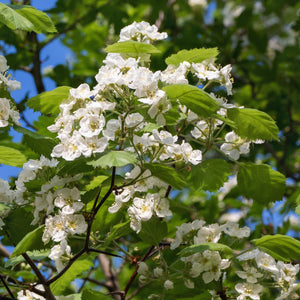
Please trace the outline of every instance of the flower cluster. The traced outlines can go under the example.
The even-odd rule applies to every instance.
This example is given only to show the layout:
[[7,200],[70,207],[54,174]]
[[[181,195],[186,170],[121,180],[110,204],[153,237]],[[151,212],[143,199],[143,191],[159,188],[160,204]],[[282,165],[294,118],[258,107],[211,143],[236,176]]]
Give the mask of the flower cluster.
[[[5,98],[0,98],[0,127],[5,127],[13,123],[20,125],[19,121],[20,115],[19,117],[19,112],[15,110],[15,106],[12,100]],[[0,87],[4,89],[8,88],[12,91],[18,89],[20,89],[21,85],[18,81],[10,79],[10,75],[7,75],[7,71],[9,67],[7,64],[7,60],[4,56],[0,55]]]
[[255,249],[238,256],[238,260],[243,264],[243,271],[236,271],[236,274],[241,278],[245,280],[245,282],[236,284],[235,289],[240,294],[237,299],[240,300],[245,300],[247,296],[253,299],[260,299],[260,295],[263,291],[263,286],[257,282],[262,278],[265,279],[272,279],[277,287],[281,288],[281,293],[275,300],[292,299],[299,299],[295,291],[297,289],[296,276],[299,271],[299,265],[294,265],[280,261],[275,262],[275,259],[268,254],[256,249]]
[[[232,237],[241,238],[248,237],[250,234],[250,229],[247,227],[239,228],[238,223],[228,222],[222,225],[216,224],[205,226],[205,221],[200,220],[196,220],[191,223],[183,223],[181,226],[177,227],[176,236],[175,240],[171,244],[171,249],[175,249],[182,244],[187,245],[194,245],[206,243],[217,243],[221,237],[222,233],[226,234]],[[227,259],[222,259],[219,251],[205,250],[205,251],[196,253],[192,255],[180,258],[185,263],[184,278],[185,285],[189,288],[194,288],[194,283],[191,279],[199,277],[202,273],[202,280],[207,284],[214,280],[218,281],[222,273],[222,270],[227,269],[230,265],[230,261]]]

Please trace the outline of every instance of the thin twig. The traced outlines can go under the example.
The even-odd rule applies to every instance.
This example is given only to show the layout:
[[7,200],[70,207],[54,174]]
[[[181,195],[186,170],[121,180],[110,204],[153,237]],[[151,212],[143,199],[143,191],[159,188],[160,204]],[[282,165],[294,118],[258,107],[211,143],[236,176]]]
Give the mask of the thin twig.
[[49,285],[54,282],[62,276],[72,265],[78,258],[86,252],[86,250],[85,249],[81,249],[77,254],[72,257],[64,268],[55,276],[47,281],[48,286]]
[[143,257],[136,266],[136,267],[123,292],[123,296],[125,300],[125,298],[127,293],[134,280],[137,275],[138,267],[139,269],[139,264],[140,262],[144,262],[148,257],[151,252],[152,252],[155,247],[156,246],[151,246]]
[[49,300],[54,300],[56,299],[51,291],[51,290],[47,281],[42,274],[35,264],[33,260],[25,253],[21,254],[31,267],[34,272],[43,286],[45,290],[45,298]]
[[5,281],[3,277],[0,275],[0,278],[4,286],[8,292],[11,298],[14,299],[15,299],[11,291]]

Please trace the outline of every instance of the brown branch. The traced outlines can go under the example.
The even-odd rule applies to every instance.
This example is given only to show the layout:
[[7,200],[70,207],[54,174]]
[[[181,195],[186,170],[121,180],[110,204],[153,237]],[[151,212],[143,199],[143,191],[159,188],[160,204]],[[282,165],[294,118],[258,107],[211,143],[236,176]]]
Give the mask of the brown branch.
[[81,249],[77,254],[72,257],[64,268],[55,276],[47,281],[48,286],[49,285],[54,282],[62,276],[72,265],[78,258],[86,252],[86,250],[85,249]]
[[0,245],[0,254],[1,256],[9,258],[11,254],[10,253],[5,247],[5,245],[4,247],[1,243]]
[[139,265],[140,262],[144,262],[148,257],[151,253],[155,247],[156,246],[151,246],[140,261],[139,262],[137,265],[136,263],[136,267],[124,290],[122,294],[123,294],[122,300],[125,299],[127,293],[129,289],[137,275],[137,270],[138,272]]
[[43,286],[45,290],[45,294],[44,297],[48,300],[54,300],[56,299],[51,290],[47,281],[42,274],[35,264],[33,260],[25,253],[21,254],[31,267],[34,272],[38,278],[40,282]]
[[5,281],[4,279],[0,274],[0,278],[5,288],[12,299],[15,299],[11,291]]
[[120,286],[118,278],[113,268],[110,260],[103,254],[99,254],[98,256],[98,260],[102,269],[104,275],[106,280],[106,284],[109,291],[112,296],[115,300],[120,300],[122,299],[120,293],[119,295],[120,290]]
[[32,40],[35,45],[35,48],[33,52],[33,66],[31,72],[32,75],[34,79],[35,84],[37,91],[39,94],[45,91],[45,87],[42,79],[41,68],[41,64],[40,55],[41,47],[37,38],[37,34],[33,32],[31,35]]

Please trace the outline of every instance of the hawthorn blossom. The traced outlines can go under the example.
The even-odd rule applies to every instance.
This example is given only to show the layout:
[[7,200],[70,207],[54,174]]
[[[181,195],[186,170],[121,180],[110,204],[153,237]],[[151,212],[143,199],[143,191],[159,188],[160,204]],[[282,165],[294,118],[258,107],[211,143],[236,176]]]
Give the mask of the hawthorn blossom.
[[248,283],[239,283],[235,285],[235,288],[237,292],[244,296],[247,296],[255,300],[259,300],[260,298],[259,294],[261,294],[263,290],[263,286],[259,285],[261,284],[250,283],[246,282]]
[[163,32],[164,33],[158,33],[158,28],[154,25],[151,26],[150,24],[144,21],[138,23],[137,22],[133,22],[132,24],[125,27],[121,29],[119,42],[130,40],[134,40],[140,42],[150,43],[152,41],[166,39],[167,37],[167,33]]

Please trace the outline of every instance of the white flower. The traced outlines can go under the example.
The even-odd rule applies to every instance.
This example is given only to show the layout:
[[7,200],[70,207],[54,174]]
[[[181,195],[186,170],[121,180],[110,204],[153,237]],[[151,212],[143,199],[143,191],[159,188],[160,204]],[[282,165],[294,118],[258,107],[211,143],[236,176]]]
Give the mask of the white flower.
[[[33,292],[26,290],[22,290],[18,292],[17,297],[18,300],[46,300],[45,298]],[[44,291],[44,289],[42,285],[40,284],[35,286],[37,287],[36,288],[41,291]]]
[[247,296],[255,300],[259,300],[260,298],[259,294],[263,291],[263,286],[262,286],[258,284],[248,283],[239,283],[235,285],[235,290],[244,296]]
[[7,61],[5,57],[1,55],[0,56],[0,72],[2,73],[6,71],[7,69],[8,71],[9,66],[7,65]]
[[199,6],[205,8],[206,8],[208,4],[207,5],[207,0],[189,0],[188,2],[190,6],[194,7],[195,6]]
[[76,99],[86,99],[91,97],[95,95],[95,92],[91,91],[90,92],[90,88],[88,84],[85,83],[80,85],[75,89],[75,88],[70,89],[69,94],[70,92],[71,97],[75,98]]
[[258,271],[255,267],[251,267],[245,266],[244,269],[246,271],[237,271],[235,272],[240,278],[245,279],[249,283],[255,283],[257,282],[257,278],[259,278],[263,277],[263,274],[259,272]]
[[162,277],[163,275],[163,269],[162,268],[158,268],[158,267],[154,269],[153,272],[154,276],[157,277]]
[[105,125],[105,118],[101,113],[100,117],[99,115],[92,115],[91,114],[84,116],[80,121],[80,126],[79,133],[86,137],[91,137],[97,135],[99,135]]
[[191,233],[193,233],[195,236],[197,232],[205,223],[205,222],[201,220],[195,220],[191,223],[183,223],[181,226],[177,227],[176,236],[175,240],[172,242],[170,247],[172,251],[173,250],[179,246],[182,242],[185,236]]
[[174,283],[172,281],[168,280],[167,279],[164,283],[164,288],[167,290],[175,288],[174,287]]
[[130,40],[134,40],[140,42],[150,43],[151,41],[160,40],[167,38],[167,33],[163,32],[164,33],[158,33],[158,28],[154,25],[151,26],[150,24],[144,21],[138,23],[137,22],[133,22],[132,24],[125,27],[121,29],[119,42],[124,41]]
[[212,224],[207,227],[203,227],[198,230],[197,236],[194,237],[194,243],[197,244],[206,243],[208,242],[217,243],[220,238],[221,234],[221,229],[219,225],[217,224]]
[[179,66],[177,67],[173,65],[168,65],[167,69],[164,70],[161,74],[161,80],[167,83],[168,84],[188,84],[188,81],[185,76],[187,72],[190,67],[191,66],[189,62],[183,61],[185,62],[181,62]]
[[272,273],[278,273],[278,269],[274,258],[271,256],[265,253],[260,251],[256,256],[255,259],[258,267],[263,269]]
[[4,127],[8,126],[9,122],[8,123],[10,112],[10,103],[8,99],[4,98],[0,98],[0,127]]
[[238,160],[240,156],[240,154],[248,154],[250,150],[250,142],[247,142],[243,139],[238,136],[235,132],[231,131],[225,135],[225,139],[226,143],[222,144],[220,150],[222,151],[233,159]]
[[128,128],[131,128],[136,126],[142,122],[144,118],[141,114],[137,113],[133,113],[128,115],[127,115],[125,119],[125,123]]
[[73,214],[78,211],[80,211],[83,206],[83,204],[80,200],[80,191],[75,187],[71,189],[67,188],[65,188],[59,189],[55,191],[55,197],[56,197],[54,201],[55,206],[56,206],[62,209],[62,213],[65,214]]
[[250,228],[246,226],[242,227],[244,228],[239,228],[239,227],[238,223],[231,222],[227,222],[227,223],[222,225],[221,228],[222,231],[227,234],[231,236],[240,238],[249,237],[250,233]]

